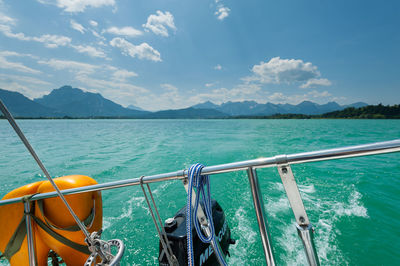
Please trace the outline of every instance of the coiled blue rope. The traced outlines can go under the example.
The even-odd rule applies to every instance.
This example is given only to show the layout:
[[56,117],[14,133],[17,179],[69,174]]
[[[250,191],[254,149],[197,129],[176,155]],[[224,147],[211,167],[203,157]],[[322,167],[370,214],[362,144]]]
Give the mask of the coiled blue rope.
[[[215,231],[212,216],[211,191],[210,189],[209,176],[207,175],[201,175],[201,171],[205,166],[201,164],[194,164],[189,168],[188,173],[189,186],[188,187],[188,196],[187,200],[186,217],[187,242],[188,258],[188,265],[194,265],[193,249],[192,236],[192,220],[195,227],[197,233],[200,239],[204,243],[209,243],[213,242],[214,246],[217,247],[215,251],[216,255],[223,264],[223,265],[227,265],[224,259],[224,256],[222,255],[215,237]],[[198,206],[202,203],[204,207],[205,215],[209,224],[210,233],[209,237],[205,236],[202,231],[199,222],[197,218],[197,214]],[[192,206],[192,191],[194,187],[196,191],[196,198],[194,208],[193,210]],[[206,187],[207,191],[203,188]]]

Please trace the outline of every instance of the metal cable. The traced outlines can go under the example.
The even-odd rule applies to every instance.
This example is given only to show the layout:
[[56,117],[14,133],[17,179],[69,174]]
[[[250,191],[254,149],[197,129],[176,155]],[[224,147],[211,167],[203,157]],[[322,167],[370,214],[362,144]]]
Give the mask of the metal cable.
[[[153,210],[148,199],[148,197],[143,185],[143,177],[145,176],[141,176],[140,179],[140,184],[146,201],[153,220],[153,222],[156,228],[164,251],[167,257],[167,259],[170,265],[178,265],[178,261],[173,253],[168,241],[168,239],[164,229],[162,226],[162,222],[156,205],[149,184],[146,184],[150,195],[152,200],[152,202],[158,218],[159,224],[157,222],[156,218],[155,218]],[[159,228],[161,227],[162,229]]]
[[49,181],[65,205],[77,224],[90,242],[90,235],[88,231],[74,212],[57,186],[47,170],[26,138],[9,111],[0,99],[0,108],[4,115],[7,119],[21,140],[35,160],[43,172],[46,177]]

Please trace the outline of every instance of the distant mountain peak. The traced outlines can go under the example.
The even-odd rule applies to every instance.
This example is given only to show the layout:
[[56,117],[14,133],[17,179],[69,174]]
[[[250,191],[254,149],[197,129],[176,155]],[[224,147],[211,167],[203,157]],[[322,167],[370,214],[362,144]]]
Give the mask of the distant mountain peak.
[[138,115],[143,112],[122,107],[121,105],[105,98],[99,93],[86,92],[78,88],[73,88],[70,84],[51,91],[50,94],[46,95],[41,98],[35,99],[34,101],[48,107],[59,110],[72,117],[130,117]]
[[195,109],[215,109],[219,106],[217,105],[212,102],[208,100],[208,101],[194,105],[195,106],[191,106]]
[[145,110],[139,107],[135,106],[131,104],[127,106],[128,109],[141,111],[145,111]]
[[300,114],[311,115],[322,114],[328,112],[334,111],[341,110],[349,106],[360,107],[368,105],[364,103],[356,103],[349,105],[342,106],[337,103],[333,101],[325,104],[318,104],[308,100],[305,100],[300,103],[296,105],[288,104],[289,103],[281,104],[275,104],[268,102],[264,104],[257,103],[256,101],[235,101],[237,102],[228,101],[219,105],[211,104],[206,104],[210,101],[204,103],[193,106],[195,108],[211,108],[233,116],[245,116],[262,115],[285,114]]

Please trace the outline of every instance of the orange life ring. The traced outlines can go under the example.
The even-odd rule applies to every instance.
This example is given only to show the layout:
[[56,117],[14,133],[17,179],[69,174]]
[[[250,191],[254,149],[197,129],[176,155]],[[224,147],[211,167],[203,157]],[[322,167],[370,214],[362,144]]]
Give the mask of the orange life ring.
[[[62,201],[57,197],[53,198],[48,198],[34,204],[33,217],[39,221],[34,222],[32,227],[34,236],[36,257],[38,265],[47,265],[47,259],[49,251],[53,250],[64,260],[67,265],[83,265],[88,257],[88,254],[83,253],[63,243],[56,239],[42,228],[38,223],[45,224],[54,232],[71,241],[79,245],[85,246],[85,235],[77,228],[77,225]],[[74,194],[65,196],[69,204],[81,221],[86,221],[88,232],[99,231],[102,227],[102,201],[100,192],[86,192],[84,193]],[[22,219],[24,215],[24,208],[23,203],[15,203],[15,204],[0,206],[0,251],[3,253]],[[40,181],[16,189],[8,193],[3,199],[8,199],[32,194],[49,192],[54,190],[49,181]],[[89,177],[81,175],[73,175],[56,178],[53,180],[61,190],[91,185],[98,184],[95,180]],[[29,265],[26,235],[20,248],[9,260],[11,265]]]

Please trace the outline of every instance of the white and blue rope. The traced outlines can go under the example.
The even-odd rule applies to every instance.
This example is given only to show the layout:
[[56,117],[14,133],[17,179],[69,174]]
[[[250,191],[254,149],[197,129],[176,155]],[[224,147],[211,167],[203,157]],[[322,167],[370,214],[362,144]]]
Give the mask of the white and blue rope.
[[[188,196],[187,200],[186,217],[187,242],[188,258],[188,265],[194,265],[193,251],[192,234],[192,220],[195,227],[198,236],[203,243],[210,243],[212,242],[215,249],[216,256],[218,256],[223,265],[227,265],[224,259],[223,255],[218,247],[219,246],[215,237],[215,230],[212,215],[211,192],[209,180],[209,175],[201,175],[201,171],[205,166],[201,164],[194,164],[189,168],[188,173],[189,186],[188,187]],[[205,215],[208,222],[210,233],[208,237],[204,235],[201,229],[199,222],[197,218],[197,212],[199,204],[203,204],[204,208]],[[193,211],[192,204],[192,192],[194,187],[196,190],[196,198]],[[206,192],[204,187],[206,187]]]

